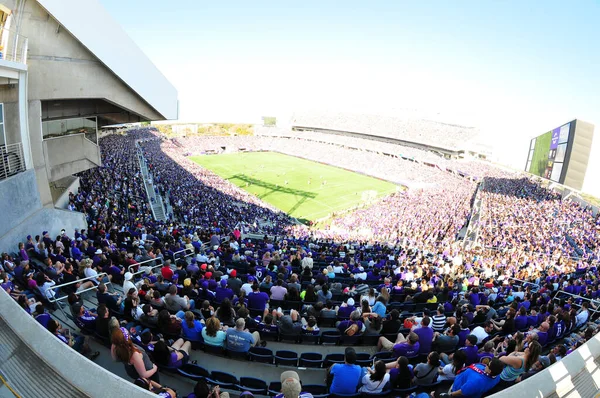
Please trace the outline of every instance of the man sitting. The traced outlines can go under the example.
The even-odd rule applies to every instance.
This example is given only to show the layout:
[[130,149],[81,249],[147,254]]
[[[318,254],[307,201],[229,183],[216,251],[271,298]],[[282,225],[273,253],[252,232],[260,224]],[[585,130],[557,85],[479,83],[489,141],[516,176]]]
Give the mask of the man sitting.
[[402,333],[398,333],[396,341],[394,342],[389,341],[386,337],[380,337],[378,343],[378,351],[393,351],[396,358],[402,356],[409,357],[413,357],[417,355],[420,349],[419,337],[415,332],[410,332],[407,339]]
[[[236,321],[235,328],[228,328],[226,334],[227,349],[236,352],[248,352],[250,348],[260,343],[260,334],[256,331],[251,334],[245,327],[245,320],[239,317]],[[262,346],[266,346],[266,342],[263,342]]]
[[115,292],[111,293],[107,292],[107,288],[104,283],[100,283],[97,289],[97,299],[99,304],[105,304],[108,309],[118,312],[122,311],[121,310],[121,306],[122,298],[119,294]]
[[361,375],[361,367],[355,364],[356,360],[356,353],[353,347],[347,347],[345,350],[345,360],[344,364],[333,364],[328,370],[328,379],[331,381],[329,390],[331,394],[355,394]]

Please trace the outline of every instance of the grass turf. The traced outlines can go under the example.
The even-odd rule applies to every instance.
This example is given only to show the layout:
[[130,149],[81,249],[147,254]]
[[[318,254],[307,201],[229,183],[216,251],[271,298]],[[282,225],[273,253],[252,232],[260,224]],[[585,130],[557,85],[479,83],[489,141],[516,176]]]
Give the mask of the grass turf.
[[332,212],[343,210],[364,202],[367,198],[380,197],[396,191],[397,185],[350,171],[274,152],[251,152],[217,155],[192,156],[190,159],[256,196],[304,222],[309,220],[313,221],[326,216]]
[[548,160],[548,155],[550,151],[550,146],[552,137],[552,133],[551,131],[537,137],[532,158],[532,160],[529,171],[533,174],[543,177],[545,172]]

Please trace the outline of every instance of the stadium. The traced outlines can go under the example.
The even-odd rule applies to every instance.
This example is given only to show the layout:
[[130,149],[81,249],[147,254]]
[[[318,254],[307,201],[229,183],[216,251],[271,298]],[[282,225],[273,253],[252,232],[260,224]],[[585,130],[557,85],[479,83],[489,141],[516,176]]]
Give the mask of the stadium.
[[0,273],[0,396],[5,397],[264,397],[306,398],[413,397],[595,397],[600,389],[599,209],[579,195],[590,152],[593,125],[574,119],[553,148],[551,132],[532,142],[525,172],[490,162],[487,147],[480,145],[478,128],[412,114],[395,117],[363,113],[296,112],[285,127],[270,122],[237,129],[230,126],[204,133],[149,123],[178,119],[178,91],[96,0],[0,1],[0,117],[0,189],[2,269]]

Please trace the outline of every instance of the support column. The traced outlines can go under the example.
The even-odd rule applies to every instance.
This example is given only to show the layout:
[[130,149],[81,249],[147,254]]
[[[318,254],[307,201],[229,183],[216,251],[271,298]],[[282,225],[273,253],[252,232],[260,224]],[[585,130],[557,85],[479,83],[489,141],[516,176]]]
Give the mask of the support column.
[[28,92],[27,87],[28,75],[27,71],[20,71],[19,74],[18,94],[19,114],[19,120],[20,132],[25,166],[27,170],[34,168],[29,131],[28,108]]

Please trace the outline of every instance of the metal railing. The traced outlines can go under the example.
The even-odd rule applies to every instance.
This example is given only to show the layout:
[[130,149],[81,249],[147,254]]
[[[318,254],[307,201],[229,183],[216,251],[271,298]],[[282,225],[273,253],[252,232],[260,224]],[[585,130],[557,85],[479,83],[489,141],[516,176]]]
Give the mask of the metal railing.
[[0,145],[0,180],[10,177],[26,170],[22,144],[20,143],[14,143],[16,144]]
[[[152,269],[156,268],[159,266],[161,266],[164,260],[160,258],[156,258],[147,260],[134,264],[133,264],[128,267],[128,270],[130,273],[132,268],[141,266],[142,264],[149,263],[155,261],[159,261],[162,263],[155,266],[149,267]],[[173,253],[173,258],[177,260],[177,255],[192,249],[183,249]],[[194,254],[193,250],[192,253],[187,254],[179,258],[185,258],[189,256]],[[139,272],[134,273],[134,275],[140,274],[139,273]]]
[[[53,286],[51,290],[57,291],[63,287],[92,280],[99,280],[97,279],[104,276],[108,276],[108,274],[103,272],[95,276],[85,278]],[[68,296],[64,296],[48,298],[48,302],[54,303],[68,298]],[[79,294],[84,293],[88,291],[93,290],[97,288],[96,285],[89,288],[83,290],[79,290],[75,293]],[[112,285],[110,280],[104,283],[106,285]]]
[[0,60],[5,60],[25,64],[27,63],[28,42],[28,38],[14,31],[4,28],[0,29]]
[[[162,263],[154,266],[148,267],[143,268],[145,269],[140,269],[140,270],[132,274],[133,276],[134,277],[138,275],[142,274],[150,270],[154,270],[155,269],[163,266],[163,264]],[[193,253],[189,253],[182,257],[179,258],[185,258],[194,255],[195,253],[191,252]],[[135,266],[140,264],[136,264],[131,266],[130,265],[130,269]],[[180,253],[182,251],[180,251],[176,253]]]

